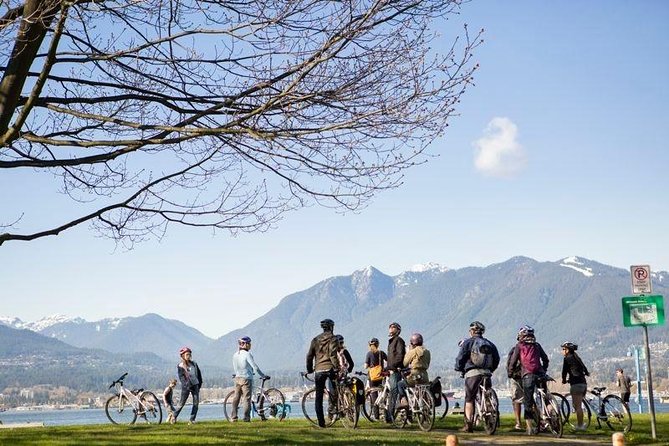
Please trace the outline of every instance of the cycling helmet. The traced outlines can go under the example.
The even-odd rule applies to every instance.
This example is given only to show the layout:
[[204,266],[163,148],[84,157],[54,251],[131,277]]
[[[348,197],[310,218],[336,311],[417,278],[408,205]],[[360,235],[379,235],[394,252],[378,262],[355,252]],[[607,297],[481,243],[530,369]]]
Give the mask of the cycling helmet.
[[571,342],[565,342],[560,346],[564,349],[568,349],[570,351],[575,351],[578,349],[578,345],[575,344]]
[[370,345],[374,345],[378,347],[380,343],[378,338],[373,337],[373,338],[370,339],[368,343]]
[[474,321],[469,325],[470,330],[474,332],[475,333],[482,334],[485,332],[485,328],[484,324],[478,321]]
[[340,343],[340,344],[344,342],[344,337],[342,335],[338,334],[336,335],[335,336],[335,337],[338,343]]
[[243,338],[238,339],[238,343],[241,347],[241,345],[251,344],[252,341],[250,337],[246,336],[242,337]]
[[518,331],[518,338],[521,338],[527,336],[533,336],[534,334],[534,330],[531,326],[527,325],[523,325]]
[[320,326],[325,330],[332,331],[333,328],[335,324],[333,320],[331,319],[325,319],[321,321],[320,322]]
[[192,351],[189,347],[185,346],[179,350],[179,354],[180,356],[188,352],[191,353],[192,353]]
[[422,346],[423,344],[423,336],[419,333],[413,333],[410,338],[410,344],[414,346]]
[[393,322],[389,324],[389,328],[394,327],[395,327],[400,333],[402,329],[400,324],[397,322]]

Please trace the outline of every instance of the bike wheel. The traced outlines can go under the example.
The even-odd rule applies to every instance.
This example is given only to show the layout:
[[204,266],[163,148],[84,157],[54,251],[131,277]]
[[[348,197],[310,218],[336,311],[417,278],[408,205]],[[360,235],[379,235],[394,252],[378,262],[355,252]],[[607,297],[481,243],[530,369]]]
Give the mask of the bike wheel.
[[373,387],[366,390],[364,403],[362,409],[362,414],[367,420],[371,422],[375,422],[379,420],[381,416],[384,416],[380,407],[376,405],[376,400],[383,389],[379,387]]
[[223,410],[224,416],[227,421],[231,421],[232,413],[232,403],[235,391],[234,390],[229,392],[226,396],[224,400],[223,406]]
[[560,409],[555,399],[548,393],[544,409],[546,429],[550,431],[554,437],[561,438],[563,434],[563,423],[561,415]]
[[149,391],[144,391],[139,397],[142,404],[141,412],[139,414],[143,421],[149,424],[160,424],[162,421],[162,407],[158,399],[155,394]]
[[444,419],[445,417],[448,413],[449,407],[449,403],[445,393],[442,393],[441,404],[440,406],[435,407],[435,415],[436,419]]
[[488,435],[493,435],[496,431],[499,423],[498,399],[495,391],[491,388],[486,390],[484,396],[483,412],[482,416],[485,430]]
[[338,414],[345,428],[351,429],[355,429],[357,426],[359,418],[359,406],[356,402],[356,396],[349,387],[340,387],[338,390]]
[[621,398],[615,395],[608,395],[603,399],[602,404],[603,411],[606,416],[605,420],[608,426],[613,430],[627,433],[631,430],[632,424],[632,420],[631,415],[627,406],[622,400]]
[[259,414],[263,420],[273,420],[282,421],[286,416],[285,397],[279,389],[273,388],[269,388],[261,395],[258,406],[258,410]]
[[105,412],[109,420],[114,424],[133,424],[137,418],[137,414],[127,398],[125,396],[117,395],[113,395],[105,402]]
[[[315,393],[316,389],[313,388],[304,393],[301,401],[301,405],[303,413],[306,419],[314,425],[318,427],[318,422],[315,407]],[[325,416],[325,423],[328,427],[333,425],[337,418],[337,414],[335,413],[329,416],[326,409],[324,410]],[[324,407],[328,407],[331,396],[329,391],[325,388],[323,398]]]
[[568,423],[571,411],[571,407],[569,402],[565,396],[561,394],[556,392],[552,392],[552,394],[555,399],[560,410],[560,413],[564,424]]
[[435,404],[433,396],[428,389],[420,392],[418,400],[418,412],[415,414],[416,416],[419,428],[424,431],[429,431],[433,428],[435,419]]
[[[586,399],[583,397],[581,405],[583,413],[583,421],[584,429],[588,428],[591,422],[592,416],[592,411]],[[569,424],[574,430],[576,427],[578,422],[577,421],[576,413],[573,402],[570,397],[569,401],[571,409],[571,413],[570,417],[568,421],[563,420],[563,424]]]

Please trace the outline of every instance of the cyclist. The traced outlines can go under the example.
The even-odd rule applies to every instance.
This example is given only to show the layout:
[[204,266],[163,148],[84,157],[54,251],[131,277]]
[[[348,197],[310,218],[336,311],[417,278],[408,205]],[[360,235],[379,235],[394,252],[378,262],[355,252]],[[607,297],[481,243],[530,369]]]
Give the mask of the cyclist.
[[[369,348],[365,360],[364,367],[367,369],[369,378],[369,384],[372,388],[381,386],[383,381],[382,376],[377,372],[384,369],[387,362],[387,354],[379,349],[380,340],[374,337],[368,342]],[[373,410],[373,415],[376,420],[379,416],[379,411],[378,406],[374,405]],[[374,391],[370,393],[372,401],[375,401],[378,396],[378,391]]]
[[[252,340],[247,336],[238,339],[238,351],[233,354],[232,360],[235,377],[234,376],[235,393],[232,401],[231,414],[231,421],[236,422],[238,419],[238,408],[240,399],[243,399],[243,422],[250,422],[251,404],[254,372],[262,378],[267,377],[259,368],[250,352]],[[261,410],[261,419],[265,420],[264,415]]]
[[405,341],[400,337],[401,329],[400,323],[392,322],[389,326],[389,338],[387,360],[387,367],[389,372],[388,381],[390,389],[390,395],[385,419],[386,423],[392,423],[395,406],[398,395],[399,369],[403,368],[403,363],[406,350]]
[[508,363],[507,376],[511,377],[513,373],[513,367],[520,366],[523,391],[524,416],[528,435],[535,435],[538,431],[538,427],[533,427],[534,412],[535,406],[534,393],[540,378],[546,374],[549,362],[548,357],[542,347],[536,340],[533,328],[527,325],[521,327],[517,335],[518,342]]
[[[509,352],[507,358],[507,370],[511,370],[510,378],[512,407],[515,419],[515,423],[514,430],[523,430],[521,423],[521,416],[523,399],[524,393],[522,385],[522,377],[519,363],[512,366],[509,364],[516,346],[515,344]],[[517,341],[519,340],[520,336],[518,333],[517,337]]]
[[423,346],[423,336],[419,333],[413,333],[410,338],[410,346],[404,357],[403,366],[410,368],[410,372],[406,379],[399,382],[398,387],[398,393],[400,397],[400,403],[398,407],[403,408],[408,406],[408,402],[406,396],[406,388],[418,384],[428,384],[429,382],[427,369],[429,368],[431,357],[430,351]]
[[[334,321],[330,319],[324,319],[319,323],[324,332],[313,338],[310,345],[306,358],[306,368],[308,373],[315,372],[314,378],[316,391],[315,394],[315,408],[319,427],[325,427],[325,420],[323,410],[323,396],[327,380],[330,380],[331,384],[337,373],[339,362],[337,353],[338,349],[338,343],[336,338],[333,334],[334,325]],[[336,398],[334,394],[330,402],[329,413],[332,413],[334,402]]]
[[339,334],[335,336],[337,340],[338,346],[337,354],[338,362],[339,378],[342,379],[349,373],[353,370],[354,366],[354,362],[349,352],[345,346],[344,337]]
[[461,430],[463,432],[473,432],[474,403],[480,386],[483,382],[487,389],[491,387],[491,382],[489,378],[499,365],[500,357],[496,346],[490,341],[483,337],[485,330],[485,325],[478,321],[473,321],[469,327],[469,333],[470,337],[464,341],[460,347],[459,353],[456,359],[455,370],[461,372],[461,376],[465,378],[465,399],[464,424]]
[[577,424],[574,429],[578,431],[584,431],[587,427],[583,422],[584,417],[583,412],[582,401],[586,394],[587,390],[587,385],[586,376],[590,376],[587,368],[583,363],[580,357],[576,352],[579,346],[571,342],[566,342],[561,345],[563,355],[562,380],[562,384],[570,383],[570,392],[577,420]]
[[198,411],[199,403],[199,393],[203,382],[200,369],[196,362],[192,360],[192,350],[188,347],[182,347],[179,352],[180,356],[182,360],[177,367],[178,376],[181,383],[181,390],[179,406],[174,413],[173,419],[175,423],[178,417],[185,404],[190,394],[192,397],[192,405],[189,424],[195,423],[195,419]]

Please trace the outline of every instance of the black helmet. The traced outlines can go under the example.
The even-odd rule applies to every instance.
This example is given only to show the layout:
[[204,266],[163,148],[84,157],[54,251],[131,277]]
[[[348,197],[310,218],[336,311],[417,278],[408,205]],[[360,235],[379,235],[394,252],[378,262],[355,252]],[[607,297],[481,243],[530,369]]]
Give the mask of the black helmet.
[[333,328],[335,324],[333,320],[329,319],[325,319],[320,322],[321,329],[322,328],[325,330],[332,331]]
[[338,334],[336,335],[335,336],[335,337],[338,343],[342,343],[344,342],[344,338],[343,335],[339,334]]
[[423,344],[423,336],[419,333],[413,333],[410,338],[410,344],[414,346],[422,346]]
[[402,329],[400,324],[397,322],[393,322],[389,324],[389,328],[394,327],[395,327],[400,333]]
[[370,339],[368,343],[370,345],[374,345],[378,347],[379,345],[379,339],[375,337],[374,337]]
[[578,348],[578,345],[575,344],[571,342],[565,342],[560,346],[564,349],[566,349],[573,352],[574,350],[575,352]]
[[470,325],[469,327],[471,331],[478,334],[482,334],[485,332],[485,328],[484,324],[478,321],[473,321]]

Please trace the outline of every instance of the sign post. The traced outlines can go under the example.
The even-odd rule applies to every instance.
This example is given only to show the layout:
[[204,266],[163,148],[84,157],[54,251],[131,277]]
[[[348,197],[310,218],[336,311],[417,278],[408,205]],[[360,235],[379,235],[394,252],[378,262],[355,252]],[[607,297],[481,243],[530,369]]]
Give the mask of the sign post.
[[653,440],[657,439],[656,428],[656,421],[652,380],[652,372],[651,368],[648,329],[648,325],[664,325],[664,314],[663,295],[652,295],[651,273],[649,265],[632,265],[630,268],[632,284],[632,292],[634,296],[622,298],[623,323],[625,327],[643,326],[644,335],[644,344],[647,374],[646,378],[649,409],[651,417],[651,432]]

